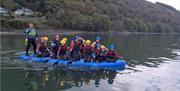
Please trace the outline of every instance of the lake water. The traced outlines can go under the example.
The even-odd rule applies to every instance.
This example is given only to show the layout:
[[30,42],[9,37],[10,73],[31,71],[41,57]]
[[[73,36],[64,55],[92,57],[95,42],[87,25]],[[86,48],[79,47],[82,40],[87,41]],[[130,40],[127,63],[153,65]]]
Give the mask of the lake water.
[[[99,34],[102,38],[102,43],[107,45],[111,43],[115,43],[117,48],[116,49],[119,53],[123,55],[128,64],[124,70],[118,69],[117,70],[111,69],[85,68],[80,68],[54,67],[51,65],[47,64],[28,61],[25,62],[21,61],[17,58],[20,53],[24,52],[25,47],[24,44],[24,35],[1,35],[1,87],[1,91],[64,91],[62,90],[71,91],[125,91],[180,91],[180,34],[130,34],[126,35],[116,34]],[[87,39],[94,40],[96,35],[92,34],[79,35]],[[74,35],[61,35],[70,38]],[[50,38],[54,37],[51,34],[49,37]]]

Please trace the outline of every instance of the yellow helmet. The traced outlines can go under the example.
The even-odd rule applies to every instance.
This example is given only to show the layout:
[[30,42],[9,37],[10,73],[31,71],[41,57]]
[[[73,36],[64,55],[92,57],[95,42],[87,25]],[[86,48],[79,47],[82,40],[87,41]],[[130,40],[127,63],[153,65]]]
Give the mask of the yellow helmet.
[[63,46],[66,42],[65,40],[61,40],[60,42]]
[[92,42],[89,40],[84,41],[87,43],[85,44],[90,44]]
[[43,40],[48,41],[48,37],[47,36],[43,38],[45,39]]
[[65,37],[61,40],[63,40],[67,41],[67,38]]
[[105,47],[105,45],[101,45],[101,48],[104,49]]

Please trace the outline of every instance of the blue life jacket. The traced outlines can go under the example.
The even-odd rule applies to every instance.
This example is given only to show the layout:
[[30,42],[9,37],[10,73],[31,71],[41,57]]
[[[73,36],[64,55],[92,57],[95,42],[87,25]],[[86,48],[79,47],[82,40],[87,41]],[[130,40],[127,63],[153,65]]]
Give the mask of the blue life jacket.
[[37,35],[37,34],[34,28],[27,28],[24,32],[26,35],[28,39],[36,39]]

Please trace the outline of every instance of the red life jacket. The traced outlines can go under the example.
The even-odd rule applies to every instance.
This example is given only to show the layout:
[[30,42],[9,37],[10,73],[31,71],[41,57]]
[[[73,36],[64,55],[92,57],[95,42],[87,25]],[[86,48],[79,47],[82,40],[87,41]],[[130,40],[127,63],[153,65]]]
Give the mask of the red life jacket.
[[101,51],[100,49],[96,49],[95,47],[95,53],[96,55],[100,55]]
[[107,55],[116,56],[116,52],[113,50],[114,51],[110,50],[107,52]]
[[66,44],[59,46],[61,47],[60,50],[62,51],[66,51],[67,49],[67,48]]
[[90,45],[86,45],[84,48],[84,52],[87,52],[91,50],[91,46]]
[[45,52],[47,48],[45,44],[46,43],[40,43],[39,50],[41,52]]

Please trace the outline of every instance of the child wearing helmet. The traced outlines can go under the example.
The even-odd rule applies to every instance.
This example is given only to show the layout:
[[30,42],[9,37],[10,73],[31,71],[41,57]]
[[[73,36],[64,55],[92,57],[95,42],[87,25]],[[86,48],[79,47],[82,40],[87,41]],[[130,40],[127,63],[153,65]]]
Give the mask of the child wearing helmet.
[[68,39],[65,37],[61,40],[63,40],[67,42]]
[[100,58],[101,46],[102,45],[98,43],[98,45],[97,43],[94,49],[94,55],[95,53],[94,57],[95,55],[95,61],[98,62],[99,62]]
[[60,36],[59,35],[55,35],[54,38],[54,40],[51,44],[52,51],[51,56],[53,58],[57,58],[57,53],[59,48],[60,42],[59,43],[60,39]]
[[110,44],[109,49],[106,55],[107,61],[115,61],[119,58],[122,57],[115,51],[114,47],[115,49],[115,45],[114,44]]
[[76,38],[71,41],[70,50],[70,57],[74,59],[75,60],[79,60],[80,59],[82,55],[83,41],[84,40],[80,39],[79,35],[78,37],[74,37]]
[[64,58],[62,59],[66,58],[67,54],[66,56],[67,52],[67,49],[66,40],[61,40],[60,43],[59,50],[58,48],[57,58]]
[[95,59],[97,62],[101,62],[105,60],[106,58],[107,49],[106,49],[105,45],[101,45],[100,48],[98,45],[96,51],[96,55]]
[[96,47],[96,44],[99,44],[101,39],[101,37],[100,36],[96,36],[96,41],[92,43],[91,47],[92,45],[92,47]]
[[92,51],[91,41],[90,40],[86,40],[85,43],[84,47],[83,48],[83,57],[85,61],[90,61],[92,58],[93,49]]
[[107,49],[105,46],[106,45],[101,45],[100,57],[99,61],[104,61],[106,59]]
[[37,47],[36,52],[38,53],[38,57],[49,57],[50,55],[49,49],[48,48],[46,44],[46,40],[45,42],[44,37],[41,37],[40,40],[40,42]]

